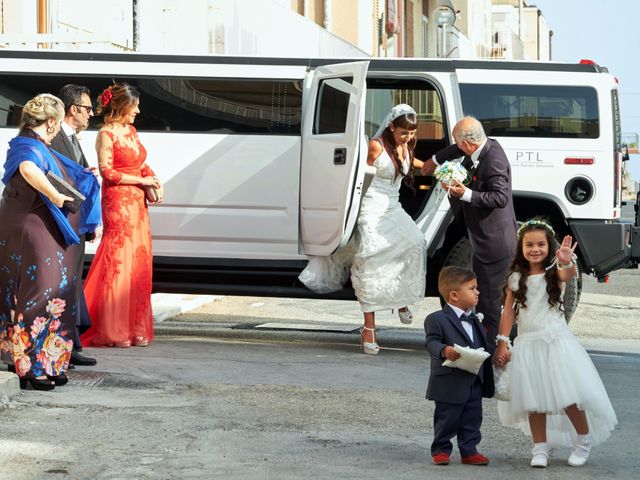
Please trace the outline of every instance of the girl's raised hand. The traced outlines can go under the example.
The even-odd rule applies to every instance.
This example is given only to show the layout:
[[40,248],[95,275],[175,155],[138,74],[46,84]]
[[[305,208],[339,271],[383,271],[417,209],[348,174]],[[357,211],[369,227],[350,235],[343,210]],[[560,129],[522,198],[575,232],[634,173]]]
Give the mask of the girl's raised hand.
[[566,235],[556,253],[556,257],[559,264],[566,265],[571,263],[574,252],[578,244],[577,242],[572,245],[572,235]]

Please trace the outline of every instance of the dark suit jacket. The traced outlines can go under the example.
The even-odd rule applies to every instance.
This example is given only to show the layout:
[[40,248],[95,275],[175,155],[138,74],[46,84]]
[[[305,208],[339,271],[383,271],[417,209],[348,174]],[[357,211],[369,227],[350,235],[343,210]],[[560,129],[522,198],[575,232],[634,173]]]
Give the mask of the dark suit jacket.
[[[53,149],[86,168],[90,167],[82,150],[80,148],[81,156],[77,158],[72,144],[65,132],[61,129],[51,142],[51,146]],[[88,313],[81,280],[76,285],[76,325],[80,328],[82,332],[91,326],[91,321]],[[85,240],[89,241],[95,238],[95,233],[92,232],[85,235],[80,236],[80,244],[78,247],[81,251],[78,257],[78,262],[75,266],[75,270],[81,279],[84,265]],[[74,343],[74,350],[80,346],[79,336]]]
[[[85,156],[81,148],[80,151],[81,154],[79,158],[76,157],[74,148],[69,138],[61,128],[57,135],[51,140],[51,148],[69,158],[85,168],[89,168],[89,165]],[[85,235],[85,240],[89,241],[95,238],[95,233],[89,233]],[[82,258],[84,254],[84,243],[82,242]],[[82,262],[79,267],[82,268]]]
[[[483,263],[491,263],[514,255],[516,244],[516,220],[513,203],[510,165],[503,149],[496,140],[488,138],[478,158],[479,164],[468,187],[473,191],[471,202],[466,202],[454,197],[449,198],[452,209],[457,221],[462,221],[466,226],[475,257]],[[454,144],[436,153],[437,162],[454,159],[463,156],[470,163],[471,159]]]
[[[427,316],[424,325],[426,336],[426,348],[431,358],[430,374],[426,396],[427,399],[449,403],[463,403],[468,399],[470,388],[478,376],[463,370],[452,367],[443,366],[444,359],[441,353],[446,345],[451,346],[455,343],[461,346],[473,346],[459,318],[448,304],[443,309]],[[494,382],[490,356],[485,362],[482,369],[483,379],[483,397],[492,397],[494,393]],[[475,332],[481,333],[480,344],[487,351],[491,353],[495,350],[487,342],[485,331],[480,322],[476,318],[475,325]]]
[[75,161],[79,164],[85,168],[89,167],[88,163],[84,154],[81,149],[81,154],[80,158],[76,158],[74,149],[72,144],[68,137],[62,129],[61,129],[51,142],[51,147],[55,150],[61,153],[67,157]]

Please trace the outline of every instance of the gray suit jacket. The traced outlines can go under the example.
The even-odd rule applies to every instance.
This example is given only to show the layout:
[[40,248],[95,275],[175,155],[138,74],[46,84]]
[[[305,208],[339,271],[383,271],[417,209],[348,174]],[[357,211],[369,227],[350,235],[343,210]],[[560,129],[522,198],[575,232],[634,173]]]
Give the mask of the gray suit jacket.
[[[513,203],[510,165],[503,149],[496,140],[489,138],[480,153],[478,166],[468,187],[473,190],[471,203],[450,196],[450,203],[457,221],[463,222],[466,227],[475,256],[483,263],[491,263],[514,255],[516,244],[516,220]],[[436,158],[439,162],[465,156],[464,162],[471,163],[471,159],[454,144],[436,153]]]
[[[443,309],[427,316],[424,325],[426,336],[426,347],[431,359],[430,374],[426,396],[427,399],[449,403],[464,403],[468,398],[470,389],[478,376],[457,368],[443,366],[444,359],[442,353],[445,346],[456,344],[463,346],[473,346],[459,318],[448,304]],[[490,356],[483,365],[482,374],[483,397],[492,397],[494,393],[494,382]],[[480,344],[485,350],[491,353],[495,350],[489,345],[486,338],[485,331],[480,322],[476,318],[475,325],[475,331],[481,333]]]

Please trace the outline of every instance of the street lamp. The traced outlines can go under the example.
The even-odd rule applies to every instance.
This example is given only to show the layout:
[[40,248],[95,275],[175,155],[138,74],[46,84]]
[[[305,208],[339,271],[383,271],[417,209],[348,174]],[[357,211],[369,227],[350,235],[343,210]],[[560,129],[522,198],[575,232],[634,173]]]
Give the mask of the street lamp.
[[441,31],[441,42],[440,57],[444,57],[446,50],[446,33],[447,27],[451,27],[455,23],[456,13],[450,0],[437,0],[435,8],[435,14],[436,22]]

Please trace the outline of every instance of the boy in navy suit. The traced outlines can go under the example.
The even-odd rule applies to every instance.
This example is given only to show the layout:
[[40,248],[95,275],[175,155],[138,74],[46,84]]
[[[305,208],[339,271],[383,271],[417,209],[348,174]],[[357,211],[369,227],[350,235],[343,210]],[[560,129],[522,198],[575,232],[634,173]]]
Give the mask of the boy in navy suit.
[[434,424],[434,438],[431,448],[432,461],[438,465],[448,465],[452,449],[451,438],[456,435],[462,463],[474,465],[488,465],[489,459],[476,451],[481,439],[480,428],[482,421],[482,397],[491,397],[494,393],[494,384],[491,357],[487,358],[476,375],[461,369],[443,366],[444,359],[457,360],[460,355],[454,349],[453,344],[475,348],[483,347],[490,353],[495,349],[488,345],[485,329],[472,311],[477,304],[479,295],[475,273],[468,270],[454,266],[443,268],[439,275],[438,284],[439,293],[447,303],[442,310],[430,314],[425,320],[426,348],[431,358],[430,374],[426,397],[435,401]]

